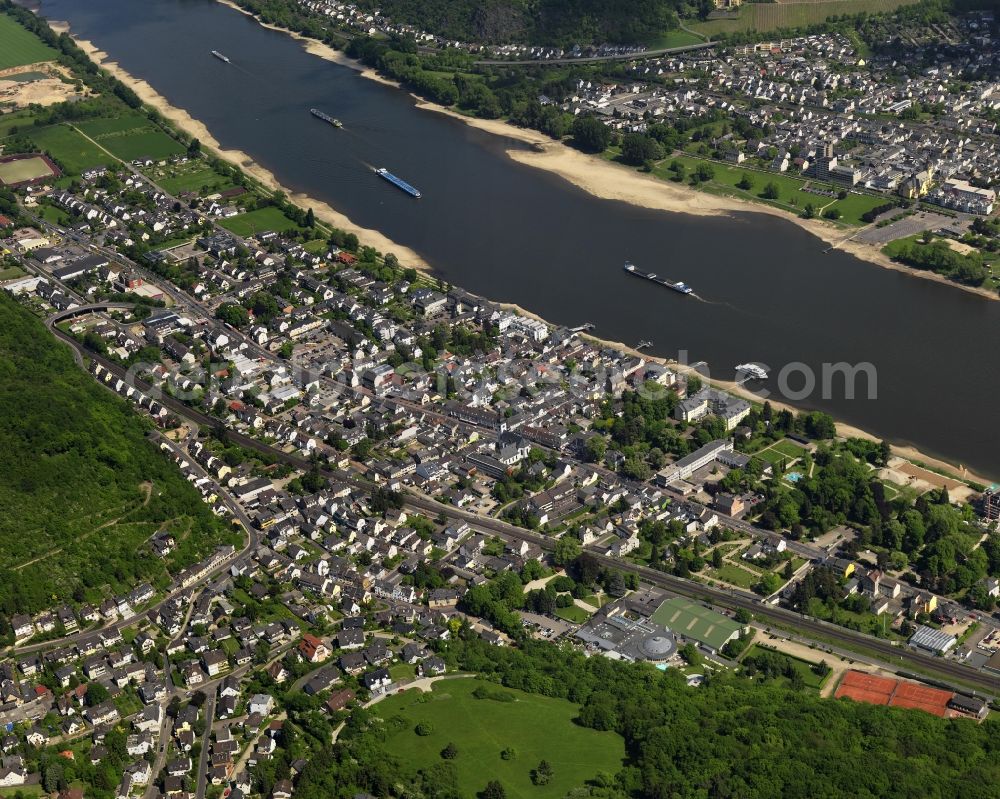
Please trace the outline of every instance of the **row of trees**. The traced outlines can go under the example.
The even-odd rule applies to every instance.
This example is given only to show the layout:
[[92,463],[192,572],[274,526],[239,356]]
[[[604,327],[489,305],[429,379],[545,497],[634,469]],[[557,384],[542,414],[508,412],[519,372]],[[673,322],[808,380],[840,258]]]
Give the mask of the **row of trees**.
[[966,254],[960,253],[951,248],[947,242],[938,240],[911,244],[904,244],[898,247],[893,256],[894,260],[916,268],[929,270],[961,283],[976,286],[982,285],[990,275],[989,271],[983,262],[982,256],[977,252]]

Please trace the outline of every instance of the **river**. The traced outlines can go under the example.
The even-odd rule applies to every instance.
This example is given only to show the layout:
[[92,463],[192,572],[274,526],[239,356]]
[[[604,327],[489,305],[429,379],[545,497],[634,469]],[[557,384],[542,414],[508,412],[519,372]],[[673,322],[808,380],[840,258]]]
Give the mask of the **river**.
[[[571,325],[593,322],[600,337],[632,344],[649,339],[657,355],[708,361],[716,377],[732,380],[734,364],[752,360],[770,365],[773,374],[790,362],[804,362],[819,376],[823,363],[870,362],[877,370],[877,399],[870,399],[863,379],[856,399],[846,398],[842,389],[825,399],[816,391],[795,405],[826,410],[842,421],[999,478],[997,401],[1000,383],[995,337],[1000,321],[1000,303],[869,264],[837,251],[824,253],[827,245],[792,223],[759,213],[710,218],[660,212],[595,198],[552,174],[513,162],[503,151],[517,144],[417,107],[406,93],[361,77],[353,70],[307,54],[300,43],[212,0],[44,0],[43,11],[49,19],[69,22],[74,34],[90,41],[172,103],[203,122],[223,147],[245,151],[288,188],[327,202],[362,227],[376,229],[425,258],[445,280],[492,299],[516,303],[553,322]],[[693,286],[700,298],[684,297],[624,275],[624,260]],[[420,189],[424,198],[417,202],[371,174],[372,166],[385,166]],[[308,115],[309,107],[320,107],[344,121],[345,130],[334,130]],[[233,60],[229,66],[210,56],[216,48]]]

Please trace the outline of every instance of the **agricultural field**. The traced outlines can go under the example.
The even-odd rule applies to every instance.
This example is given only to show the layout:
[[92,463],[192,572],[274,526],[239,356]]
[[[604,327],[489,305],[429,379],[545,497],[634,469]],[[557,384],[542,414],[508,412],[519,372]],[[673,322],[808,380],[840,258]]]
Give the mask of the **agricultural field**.
[[266,231],[273,231],[280,232],[293,229],[297,227],[296,223],[290,219],[279,209],[275,207],[266,207],[219,221],[221,226],[240,236],[247,237]]
[[56,59],[56,52],[6,14],[0,13],[0,69],[6,69]]
[[156,160],[167,158],[184,152],[184,147],[157,127],[144,115],[136,113],[126,113],[117,117],[99,118],[78,123],[77,127],[89,138],[121,160],[130,161],[142,158],[150,158]]
[[[825,192],[838,189],[816,181],[779,173],[761,171],[741,165],[730,165],[686,155],[667,157],[653,168],[653,174],[663,179],[671,179],[675,173],[668,168],[674,160],[683,164],[689,176],[700,164],[708,163],[714,171],[714,179],[699,185],[699,189],[744,199],[754,202],[762,202],[798,214],[810,203],[815,207],[817,215],[827,208],[836,208],[842,213],[841,222],[850,225],[862,225],[861,215],[872,208],[885,203],[885,198],[879,196],[850,194],[842,201],[806,190],[809,186]],[[773,183],[778,187],[779,197],[775,200],[764,199],[761,195],[767,183]],[[744,175],[748,175],[753,184],[749,191],[737,187]]]
[[65,171],[75,174],[100,166],[106,166],[114,162],[110,156],[74,129],[66,125],[59,124],[37,129],[33,128],[28,132],[29,137],[39,149],[48,153]]
[[[442,762],[441,752],[451,741],[459,749],[452,761],[461,795],[472,797],[492,779],[500,780],[509,799],[560,799],[601,772],[614,773],[620,770],[625,753],[623,738],[612,732],[600,732],[574,724],[578,706],[565,700],[525,693],[475,679],[457,678],[436,682],[430,694],[409,691],[389,697],[373,707],[373,712],[388,722],[386,749],[414,772]],[[546,785],[533,785],[530,774],[543,758],[552,765],[552,777]],[[473,692],[480,687],[513,700],[474,697]],[[419,723],[429,725],[430,734],[418,735],[414,730]],[[500,753],[511,747],[514,757],[504,760]]]
[[914,5],[918,0],[798,0],[794,2],[760,3],[742,5],[738,15],[724,19],[714,19],[690,24],[691,29],[706,36],[753,31],[764,32],[804,27],[825,22],[830,16],[849,15],[863,13],[887,13],[905,5]]

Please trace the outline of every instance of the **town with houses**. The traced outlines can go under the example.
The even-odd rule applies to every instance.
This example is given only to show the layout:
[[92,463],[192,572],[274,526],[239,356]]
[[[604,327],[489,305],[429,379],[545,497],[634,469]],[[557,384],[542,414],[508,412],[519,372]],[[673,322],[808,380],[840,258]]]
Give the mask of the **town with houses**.
[[[756,635],[793,647],[793,635],[769,627],[764,613],[793,612],[797,586],[818,570],[831,575],[886,626],[885,642],[987,681],[1000,678],[1000,618],[902,580],[903,569],[852,546],[848,525],[811,541],[759,524],[759,490],[728,490],[726,475],[752,470],[751,401],[713,387],[688,368],[607,346],[579,329],[552,326],[346,244],[307,248],[299,236],[269,230],[241,237],[220,224],[243,213],[241,188],[205,197],[166,193],[155,177],[201,157],[189,154],[86,171],[69,185],[40,180],[18,188],[19,201],[35,223],[15,228],[0,245],[24,273],[1,287],[45,320],[98,382],[149,419],[152,439],[242,539],[177,572],[167,592],[143,583],[98,605],[63,605],[11,619],[14,640],[0,665],[0,787],[38,786],[46,776],[26,767],[38,749],[54,747],[67,759],[82,758],[115,778],[114,799],[240,799],[260,794],[254,771],[280,747],[289,701],[304,693],[339,728],[349,710],[450,672],[441,645],[466,624],[493,647],[510,646],[510,637],[462,603],[467,592],[509,572],[528,576],[530,587],[565,577],[566,555],[590,554],[609,571],[597,601],[560,591],[555,606],[519,612],[530,634],[601,656],[680,668],[684,646],[695,646],[709,668],[732,668],[732,644]],[[776,172],[799,171],[845,187],[918,199],[967,216],[991,215],[1000,174],[996,128],[1000,83],[960,78],[995,56],[996,42],[967,17],[969,45],[941,65],[910,78],[891,64],[867,63],[849,39],[829,33],[734,49],[657,57],[629,65],[634,83],[581,85],[563,107],[575,113],[595,113],[619,131],[640,131],[659,118],[727,111],[767,131],[740,148],[724,140],[712,144],[728,162],[764,161]],[[606,444],[605,431],[627,397],[659,401],[675,396],[670,423],[680,448],[643,475]],[[886,464],[919,491],[949,488],[952,501],[974,505],[976,529],[988,533],[1000,520],[1000,492],[979,492],[896,458]],[[940,685],[921,707],[944,717],[986,718],[988,696]],[[814,439],[790,435],[799,454],[762,464],[759,479],[777,481],[818,449]],[[716,565],[696,583],[669,576],[681,547]],[[353,25],[377,28],[381,21],[347,4],[305,4]],[[863,657],[852,655],[837,695],[872,680]],[[147,541],[152,553],[165,558],[177,544],[167,529]],[[270,799],[292,799],[297,763],[291,777],[268,786]],[[843,648],[823,642],[824,663],[849,662]],[[914,104],[941,109],[932,120],[907,118]],[[977,588],[1000,598],[1000,581],[986,576]],[[747,610],[712,608],[712,591]],[[508,48],[497,55],[547,57],[541,50]],[[70,224],[48,222],[46,208],[56,208]],[[650,542],[652,528],[669,530],[669,539]],[[66,789],[59,799],[84,799],[79,789]]]
[[[561,107],[575,114],[595,113],[617,130],[644,133],[650,123],[680,117],[696,119],[717,110],[743,119],[766,135],[741,142],[736,133],[710,144],[718,160],[732,164],[755,164],[778,173],[803,174],[856,191],[865,190],[924,202],[963,214],[991,215],[997,202],[994,186],[1000,181],[996,113],[1000,105],[1000,83],[990,79],[966,81],[965,74],[996,69],[997,42],[985,31],[967,30],[964,53],[912,77],[897,62],[867,61],[845,35],[824,34],[780,40],[715,52],[703,51],[637,61],[629,68],[637,81],[616,84],[587,81]],[[933,121],[909,118],[915,108],[934,108]],[[965,25],[980,27],[968,19]]]

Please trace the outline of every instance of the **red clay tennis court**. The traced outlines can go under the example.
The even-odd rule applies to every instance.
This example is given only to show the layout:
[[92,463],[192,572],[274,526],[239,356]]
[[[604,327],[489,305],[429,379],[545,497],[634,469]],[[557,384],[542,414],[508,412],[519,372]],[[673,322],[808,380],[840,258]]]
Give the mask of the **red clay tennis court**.
[[890,702],[891,706],[903,707],[920,709],[941,717],[946,715],[947,705],[954,694],[946,691],[908,682],[900,682]]
[[914,683],[877,676],[858,671],[850,670],[843,677],[835,693],[836,698],[846,698],[871,704],[920,709],[941,717],[946,715],[947,704],[953,695],[948,692]]
[[896,686],[896,680],[881,677],[854,670],[849,670],[844,675],[835,693],[836,698],[847,698],[872,704],[887,705]]

